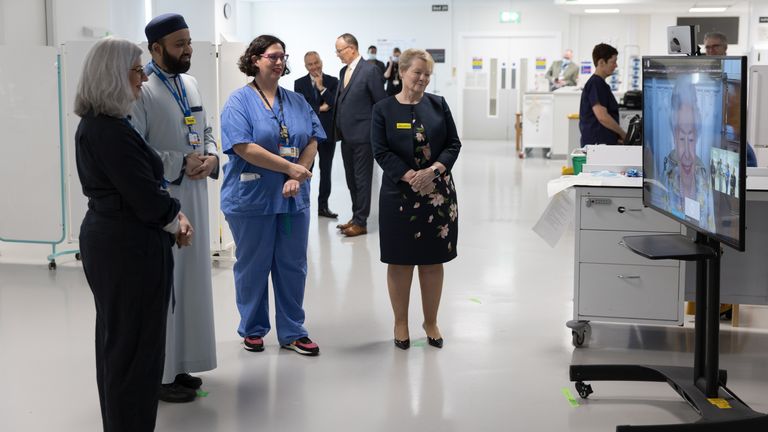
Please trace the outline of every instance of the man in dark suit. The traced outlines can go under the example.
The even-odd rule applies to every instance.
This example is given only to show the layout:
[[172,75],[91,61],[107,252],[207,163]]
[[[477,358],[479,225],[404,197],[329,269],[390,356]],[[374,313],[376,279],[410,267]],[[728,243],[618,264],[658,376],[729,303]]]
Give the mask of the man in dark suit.
[[294,91],[303,95],[317,115],[328,138],[318,142],[320,181],[318,200],[318,216],[337,219],[338,215],[329,209],[328,200],[331,192],[332,170],[332,163],[336,146],[333,117],[335,103],[338,86],[338,79],[322,72],[322,62],[318,53],[313,50],[305,54],[304,61],[308,74],[296,80],[294,84]]
[[375,103],[386,97],[382,84],[383,77],[379,69],[361,58],[357,40],[353,35],[346,33],[337,38],[335,45],[337,55],[346,66],[340,70],[340,80],[334,113],[334,122],[336,138],[341,140],[341,148],[347,183],[352,200],[353,218],[348,222],[337,226],[345,236],[352,237],[367,233],[367,221],[370,211],[373,158],[370,140],[372,108]]

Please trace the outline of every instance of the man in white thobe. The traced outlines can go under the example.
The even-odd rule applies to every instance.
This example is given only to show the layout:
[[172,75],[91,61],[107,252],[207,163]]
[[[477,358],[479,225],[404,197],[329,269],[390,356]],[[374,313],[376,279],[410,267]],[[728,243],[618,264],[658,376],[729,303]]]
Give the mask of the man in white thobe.
[[131,120],[134,126],[163,160],[165,177],[170,194],[180,201],[182,209],[195,228],[195,240],[190,248],[174,249],[174,295],[168,318],[164,374],[159,399],[168,402],[188,402],[194,400],[203,380],[188,373],[213,370],[216,366],[216,357],[213,313],[207,177],[218,178],[219,164],[212,128],[208,126],[196,79],[184,73],[189,70],[192,51],[189,30],[183,16],[175,14],[165,14],[152,19],[145,29],[148,40],[148,47],[153,59],[144,69],[150,78],[143,86],[141,97],[136,103]]

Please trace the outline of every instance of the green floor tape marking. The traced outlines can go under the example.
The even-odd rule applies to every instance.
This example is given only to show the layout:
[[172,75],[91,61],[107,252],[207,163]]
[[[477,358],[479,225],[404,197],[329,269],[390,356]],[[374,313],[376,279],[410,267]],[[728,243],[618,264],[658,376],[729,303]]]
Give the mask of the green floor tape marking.
[[207,397],[209,393],[206,391],[200,390],[198,389],[196,393],[198,397]]
[[567,399],[569,403],[572,407],[579,407],[579,403],[568,388],[563,388],[562,391],[563,394]]
[[481,303],[480,299],[476,298],[472,297],[474,298],[470,298],[469,300],[475,303],[480,304],[481,304]]
[[426,345],[425,341],[415,341],[411,343],[412,348],[413,347],[423,347]]

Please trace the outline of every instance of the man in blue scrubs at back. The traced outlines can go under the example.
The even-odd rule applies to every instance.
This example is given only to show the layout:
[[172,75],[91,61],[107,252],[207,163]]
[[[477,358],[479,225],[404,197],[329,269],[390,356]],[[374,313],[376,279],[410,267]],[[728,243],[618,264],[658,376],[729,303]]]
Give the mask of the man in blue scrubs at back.
[[617,66],[618,51],[608,44],[600,43],[594,47],[592,56],[595,67],[595,72],[589,79],[584,87],[581,98],[579,127],[581,132],[581,146],[592,144],[621,144],[626,137],[626,133],[619,124],[619,107],[610,87],[606,82],[606,78],[612,75]]

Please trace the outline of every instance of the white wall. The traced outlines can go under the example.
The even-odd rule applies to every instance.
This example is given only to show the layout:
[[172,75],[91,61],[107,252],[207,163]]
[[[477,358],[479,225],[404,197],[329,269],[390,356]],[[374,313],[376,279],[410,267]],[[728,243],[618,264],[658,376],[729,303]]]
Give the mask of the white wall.
[[109,29],[111,34],[139,43],[145,41],[144,28],[146,24],[145,11],[145,2],[142,0],[127,1],[123,0],[110,0],[110,24]]
[[750,55],[751,64],[768,64],[768,23],[759,23],[759,17],[764,16],[768,16],[768,2],[761,2],[753,1],[748,16],[749,24],[748,46],[752,48]]
[[[215,28],[217,19],[216,14],[221,13],[216,7],[214,0],[152,0],[152,17],[165,13],[177,13],[183,15],[190,28],[190,33],[193,40],[200,41],[209,41],[214,43],[218,40]],[[141,26],[143,32],[144,25]],[[140,2],[134,0],[137,4]]]
[[[391,0],[385,3],[375,3],[367,1],[355,2],[335,0],[318,1],[297,0],[289,2],[253,2],[251,15],[252,35],[246,42],[261,34],[272,34],[283,40],[291,57],[290,66],[292,73],[280,81],[283,86],[292,90],[294,80],[306,74],[303,64],[303,54],[310,50],[318,51],[324,63],[324,72],[337,77],[342,64],[336,56],[334,44],[340,34],[348,32],[357,37],[363,56],[368,46],[376,43],[377,39],[415,39],[417,46],[425,48],[445,48],[449,62],[451,54],[451,12],[431,13],[431,0]],[[451,75],[447,65],[436,65],[433,81],[439,90]],[[390,54],[380,52],[378,57],[382,58]]]
[[45,0],[27,0],[23,1],[15,0],[0,0],[0,45],[6,44],[11,45],[26,45],[41,46],[46,44]]

